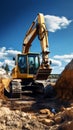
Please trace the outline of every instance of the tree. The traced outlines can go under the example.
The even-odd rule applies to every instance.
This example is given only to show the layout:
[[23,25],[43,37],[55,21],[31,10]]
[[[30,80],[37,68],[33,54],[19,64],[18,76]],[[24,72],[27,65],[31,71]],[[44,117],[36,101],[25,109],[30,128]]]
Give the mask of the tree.
[[7,63],[4,67],[3,65],[2,67],[6,72],[8,75],[9,69],[9,65]]

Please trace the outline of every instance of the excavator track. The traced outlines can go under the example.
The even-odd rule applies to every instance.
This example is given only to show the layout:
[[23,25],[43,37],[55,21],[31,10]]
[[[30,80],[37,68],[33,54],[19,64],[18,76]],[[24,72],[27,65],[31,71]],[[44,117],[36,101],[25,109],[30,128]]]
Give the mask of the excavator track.
[[4,95],[11,99],[14,98],[12,99],[17,98],[19,99],[23,97],[21,96],[24,95],[27,93],[34,93],[32,94],[36,93],[34,94],[40,94],[44,93],[44,87],[42,83],[38,82],[32,81],[29,83],[30,82],[26,83],[28,81],[23,82],[25,81],[21,81],[17,79],[12,81],[11,80],[10,87],[10,92],[6,92],[8,91],[4,90]]

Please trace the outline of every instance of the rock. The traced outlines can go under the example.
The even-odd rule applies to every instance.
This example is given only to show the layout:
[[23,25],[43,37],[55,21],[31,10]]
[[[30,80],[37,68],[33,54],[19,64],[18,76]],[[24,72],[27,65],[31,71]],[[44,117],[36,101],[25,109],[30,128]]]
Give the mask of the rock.
[[32,119],[36,119],[38,118],[34,115],[32,115]]
[[23,124],[22,130],[31,130],[29,124],[25,124],[24,126]]
[[64,113],[69,120],[73,120],[73,107],[69,108],[67,108]]
[[73,121],[68,121],[70,122],[66,122],[59,127],[59,129],[64,130],[73,130]]
[[22,117],[26,117],[28,115],[24,112],[21,113]]
[[[67,126],[67,124],[65,124],[67,121],[68,123],[71,122],[73,120],[73,107],[70,108],[65,108],[65,110],[56,114],[56,115],[52,118],[54,120],[55,124],[59,124],[61,126],[63,124],[64,127],[64,124],[65,124],[65,127]],[[70,128],[69,130],[71,130]],[[69,125],[69,124],[68,124]],[[72,125],[72,124],[71,125]],[[65,129],[64,129],[65,130]],[[67,130],[67,129],[66,130]]]
[[63,129],[59,129],[59,125],[57,124],[52,126],[48,129],[51,130],[61,130]]
[[1,107],[0,110],[0,112],[3,112],[4,116],[6,114],[7,115],[11,114],[11,112],[9,108],[5,107]]
[[49,126],[54,124],[54,121],[50,119],[44,119],[43,118],[42,123],[44,123],[44,124]]
[[65,111],[65,107],[63,106],[61,106],[60,111]]
[[48,118],[52,118],[54,116],[54,112],[53,114],[49,109],[41,109],[40,112],[40,114],[46,114]]
[[60,122],[61,124],[62,120],[61,116],[58,116],[54,118],[55,123],[59,124]]
[[46,114],[50,115],[51,113],[49,109],[41,109],[40,112],[40,114]]

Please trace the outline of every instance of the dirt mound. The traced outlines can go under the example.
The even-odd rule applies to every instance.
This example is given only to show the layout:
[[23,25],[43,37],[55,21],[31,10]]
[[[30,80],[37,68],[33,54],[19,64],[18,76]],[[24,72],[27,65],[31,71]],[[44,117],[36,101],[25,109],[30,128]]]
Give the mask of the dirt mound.
[[2,99],[6,98],[4,96],[4,86],[2,82],[2,78],[0,78],[0,98]]
[[0,99],[7,100],[7,98],[4,94],[4,89],[6,89],[9,93],[9,84],[11,80],[9,79],[11,78],[0,77]]
[[64,70],[61,74],[59,78],[56,83],[55,87],[58,94],[58,96],[59,96],[63,99],[72,99],[73,97],[73,60],[71,60],[71,62],[67,65],[66,66]]
[[[19,101],[17,100],[7,100],[9,101],[0,100],[0,130],[31,130],[73,130],[73,100],[71,103],[68,107],[65,107],[64,103],[65,105],[66,101],[65,103],[64,101],[62,105],[61,103],[60,105],[59,102],[62,103],[62,101],[58,101],[58,99],[53,101],[54,100],[50,101],[49,102],[49,98],[43,99],[45,98],[40,99],[40,102],[38,97],[37,99],[37,103],[34,97],[33,100],[32,99],[32,98],[28,96],[24,96],[25,98]],[[54,114],[50,107],[54,108],[56,110],[56,114],[55,112]],[[33,101],[34,99],[34,102],[31,101]]]

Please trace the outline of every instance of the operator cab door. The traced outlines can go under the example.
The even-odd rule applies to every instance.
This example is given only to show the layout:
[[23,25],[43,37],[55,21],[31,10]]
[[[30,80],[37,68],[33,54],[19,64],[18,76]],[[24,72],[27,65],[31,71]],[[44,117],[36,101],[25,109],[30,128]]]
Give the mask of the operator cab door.
[[20,73],[25,74],[36,74],[38,69],[40,65],[39,54],[29,53],[30,54],[25,55],[27,54],[23,55],[25,54],[19,54],[18,57],[18,66]]
[[33,54],[35,53],[31,54],[28,54],[28,68],[29,72],[27,73],[32,74],[36,74],[38,69],[40,65],[39,54]]
[[19,56],[18,54],[18,66],[20,73],[27,73],[27,55],[20,54]]

